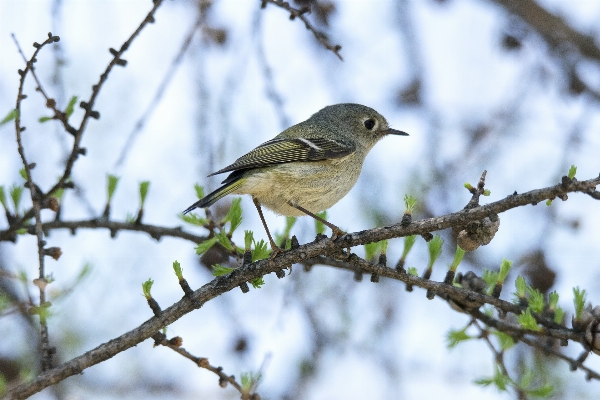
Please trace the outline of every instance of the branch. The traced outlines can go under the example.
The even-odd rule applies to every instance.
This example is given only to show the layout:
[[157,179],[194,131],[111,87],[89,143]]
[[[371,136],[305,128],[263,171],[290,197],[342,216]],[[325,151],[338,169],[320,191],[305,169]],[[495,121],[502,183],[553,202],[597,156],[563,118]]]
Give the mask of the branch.
[[[60,41],[59,37],[48,33],[48,37],[42,44],[34,43],[35,50],[30,60],[26,62],[26,66],[24,70],[19,70],[20,79],[16,103],[16,113],[15,124],[16,140],[19,154],[24,168],[26,180],[25,186],[29,189],[32,202],[32,212],[35,219],[35,223],[33,231],[36,236],[37,242],[39,270],[38,277],[34,282],[38,287],[40,295],[38,308],[40,320],[40,337],[42,354],[41,357],[41,370],[44,371],[52,368],[52,359],[55,349],[50,346],[49,341],[48,327],[46,321],[45,307],[47,306],[45,292],[46,283],[44,259],[46,254],[44,247],[46,244],[43,237],[42,224],[40,212],[44,201],[41,191],[37,185],[33,181],[31,170],[35,167],[35,163],[29,163],[26,156],[22,140],[22,133],[26,128],[21,125],[21,103],[27,96],[23,93],[25,81],[28,73],[33,73],[34,67],[38,54],[45,45]],[[22,56],[23,54],[17,42],[17,44]]]
[[128,50],[133,41],[148,24],[155,22],[154,14],[162,3],[162,0],[155,0],[152,8],[144,19],[133,33],[121,46],[119,50],[111,48],[109,50],[113,56],[106,69],[101,75],[98,83],[94,84],[91,96],[88,101],[82,101],[79,106],[84,109],[85,113],[74,137],[75,137],[72,149],[67,161],[64,172],[59,181],[44,195],[44,199],[50,196],[59,189],[64,188],[67,181],[70,177],[73,166],[79,155],[85,153],[85,149],[80,147],[82,137],[90,117],[98,120],[100,116],[99,112],[93,109],[97,98],[103,85],[106,81],[110,72],[117,65],[124,67],[128,62],[120,57]]
[[214,367],[208,362],[208,358],[202,357],[196,357],[183,348],[181,347],[180,338],[176,337],[168,341],[166,337],[163,333],[158,332],[151,337],[155,342],[155,346],[161,345],[169,348],[195,363],[198,367],[206,369],[214,373],[219,376],[219,385],[224,388],[228,382],[229,383],[244,396],[247,394],[239,383],[235,379],[233,375],[229,376],[223,372],[223,367]]
[[[153,7],[131,36],[123,43],[118,51],[112,48],[109,49],[113,57],[103,74],[101,74],[99,82],[92,86],[93,90],[89,101],[81,101],[80,106],[86,110],[79,127],[74,134],[74,141],[71,152],[67,160],[63,174],[55,185],[46,193],[39,193],[40,201],[44,203],[50,200],[51,196],[59,189],[71,189],[75,186],[70,182],[68,182],[75,162],[80,155],[85,155],[87,149],[79,147],[89,118],[99,119],[100,115],[99,112],[93,109],[96,99],[109,74],[115,65],[125,66],[128,62],[121,58],[144,27],[155,21],[154,15],[163,0],[153,0]],[[35,209],[33,208],[26,212],[12,224],[10,224],[8,231],[11,240],[15,240],[15,231],[24,225],[29,219],[35,216]],[[20,88],[17,100],[17,117],[15,121],[17,128],[17,134],[23,131],[25,127],[20,127],[20,102],[28,96],[22,94],[22,88]],[[43,46],[35,43],[36,51],[32,57],[31,62],[27,64],[27,68],[32,68],[32,64],[36,59],[37,54]],[[55,41],[61,40],[57,35],[53,37],[49,33],[49,38],[44,44],[50,40]],[[26,75],[26,71],[18,70],[22,81]],[[0,240],[6,240],[1,237]]]
[[[68,118],[65,112],[60,111],[56,107],[56,101],[48,96],[35,72],[33,67],[29,70],[37,84],[36,90],[40,92],[46,101],[46,106],[52,110],[54,114],[54,119],[58,119],[63,125],[66,131],[74,135],[76,134],[76,129],[68,123]],[[11,34],[19,53],[27,64],[28,62],[14,34]],[[40,45],[36,42],[32,45],[37,49],[32,58],[32,61],[36,59],[36,55],[48,41],[48,39]],[[52,35],[50,33],[48,38],[53,40],[49,43],[58,42],[59,37],[57,35],[56,39],[52,39]]]
[[431,218],[412,222],[409,226],[405,227],[399,224],[348,234],[336,239],[335,242],[340,248],[365,244],[393,238],[424,234],[449,228],[453,226],[462,226],[470,222],[478,221],[493,214],[499,214],[508,210],[529,204],[534,205],[549,199],[559,198],[563,200],[567,200],[567,193],[574,192],[582,192],[595,199],[598,197],[599,192],[594,189],[600,182],[600,176],[596,178],[585,181],[570,180],[565,176],[560,184],[541,189],[534,190],[521,194],[514,193],[501,200],[485,205],[457,212],[440,217]]
[[270,3],[286,10],[290,13],[290,20],[297,18],[301,19],[304,22],[306,29],[312,32],[316,39],[327,49],[331,51],[342,61],[344,60],[338,52],[342,49],[341,45],[333,45],[329,42],[326,34],[316,29],[303,14],[310,12],[310,8],[294,9],[296,8],[291,7],[287,1],[277,0],[261,0],[261,8],[266,8],[267,4]]
[[[119,231],[128,231],[145,232],[158,242],[164,236],[184,239],[198,244],[206,240],[207,236],[200,236],[183,230],[182,227],[175,227],[171,228],[141,223],[120,222],[98,219],[92,219],[90,220],[68,221],[56,221],[46,222],[42,224],[43,231],[49,231],[63,229],[68,229],[74,235],[78,229],[93,229],[104,228],[110,231],[111,237],[115,237]],[[11,240],[12,231],[10,230],[0,231],[0,241],[7,241]],[[26,228],[30,234],[33,227],[32,225],[25,225],[20,228]]]
[[[396,225],[347,234],[334,240],[320,236],[315,241],[281,253],[273,259],[260,260],[237,269],[225,276],[217,277],[197,290],[190,296],[185,297],[135,329],[59,366],[41,374],[32,381],[13,389],[8,395],[8,399],[22,399],[66,378],[82,371],[140,343],[156,334],[159,330],[216,297],[237,287],[247,287],[247,282],[273,272],[281,276],[281,271],[294,264],[325,255],[337,259],[343,258],[359,265],[361,269],[384,277],[388,277],[444,295],[459,303],[471,303],[490,304],[501,309],[521,313],[519,306],[493,297],[438,282],[431,281],[403,273],[391,268],[366,262],[355,255],[349,256],[342,251],[348,247],[371,242],[440,230],[456,224],[463,224],[481,219],[492,213],[499,213],[524,205],[541,202],[558,196],[566,200],[566,193],[579,191],[592,195],[596,186],[600,183],[600,177],[585,181],[572,180],[564,177],[561,184],[542,189],[534,190],[520,195],[515,194],[496,202],[440,217],[417,221],[405,227]],[[529,331],[523,332],[532,335],[548,336],[558,339],[569,339],[582,343],[586,342],[584,336],[567,329],[544,329],[543,333]]]

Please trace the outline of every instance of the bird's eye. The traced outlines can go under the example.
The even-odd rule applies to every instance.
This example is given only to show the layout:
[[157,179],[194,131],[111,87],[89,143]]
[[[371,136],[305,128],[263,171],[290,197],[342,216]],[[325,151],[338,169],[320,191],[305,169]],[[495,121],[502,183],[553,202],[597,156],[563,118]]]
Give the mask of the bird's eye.
[[375,121],[372,119],[368,119],[364,121],[364,125],[368,130],[372,130],[373,129],[375,125]]

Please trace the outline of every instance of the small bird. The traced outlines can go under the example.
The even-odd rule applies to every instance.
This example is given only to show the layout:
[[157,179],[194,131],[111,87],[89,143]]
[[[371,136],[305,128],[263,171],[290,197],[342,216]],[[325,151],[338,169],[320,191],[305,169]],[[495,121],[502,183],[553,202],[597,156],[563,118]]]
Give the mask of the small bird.
[[310,215],[332,229],[334,237],[345,234],[342,230],[314,214],[332,206],[347,194],[359,177],[365,157],[374,145],[383,137],[390,134],[408,136],[407,133],[390,128],[385,118],[373,109],[363,105],[346,103],[328,106],[320,110],[305,121],[293,126],[239,158],[232,164],[209,175],[213,175],[230,172],[220,187],[192,205],[182,213],[186,214],[196,208],[207,208],[227,194],[249,194],[253,199],[275,255],[281,251],[272,238],[260,206],[264,206],[278,214],[286,216]]

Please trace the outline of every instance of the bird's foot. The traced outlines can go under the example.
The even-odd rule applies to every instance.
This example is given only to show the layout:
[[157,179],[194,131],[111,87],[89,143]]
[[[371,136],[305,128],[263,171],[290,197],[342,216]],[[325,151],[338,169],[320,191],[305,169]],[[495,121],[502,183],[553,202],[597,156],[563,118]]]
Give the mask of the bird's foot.
[[272,260],[278,256],[280,254],[284,252],[284,250],[275,244],[274,241],[270,241],[272,242],[270,243],[272,251],[270,255],[269,259]]

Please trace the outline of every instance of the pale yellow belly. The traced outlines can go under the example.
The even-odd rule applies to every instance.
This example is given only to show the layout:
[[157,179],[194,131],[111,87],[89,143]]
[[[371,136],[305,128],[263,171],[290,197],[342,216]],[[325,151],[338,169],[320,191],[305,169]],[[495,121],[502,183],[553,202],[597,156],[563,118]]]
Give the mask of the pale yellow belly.
[[258,169],[247,173],[244,178],[244,183],[233,193],[240,194],[249,194],[256,198],[260,204],[279,214],[287,216],[300,216],[305,214],[295,208],[290,206],[288,202],[291,201],[314,213],[328,209],[344,197],[357,181],[362,165],[362,161],[352,160],[353,155],[339,159],[320,162],[299,162]]

